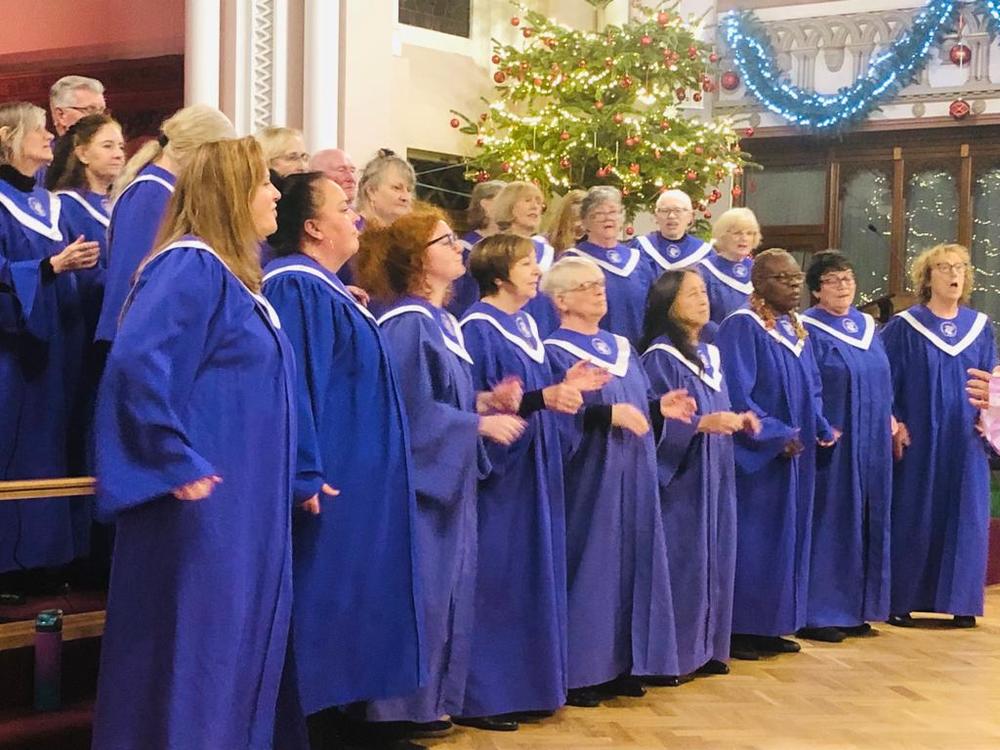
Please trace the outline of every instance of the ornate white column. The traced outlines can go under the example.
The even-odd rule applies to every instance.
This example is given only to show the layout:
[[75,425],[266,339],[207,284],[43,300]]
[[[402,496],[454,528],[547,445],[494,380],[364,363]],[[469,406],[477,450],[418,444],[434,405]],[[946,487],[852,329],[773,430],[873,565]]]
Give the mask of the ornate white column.
[[314,151],[343,145],[340,99],[341,54],[342,42],[341,13],[341,0],[305,0],[303,31],[303,46],[302,127],[306,140],[307,149]]
[[221,9],[220,0],[186,0],[185,13],[185,103],[189,105],[199,103],[217,107],[220,103],[220,65]]

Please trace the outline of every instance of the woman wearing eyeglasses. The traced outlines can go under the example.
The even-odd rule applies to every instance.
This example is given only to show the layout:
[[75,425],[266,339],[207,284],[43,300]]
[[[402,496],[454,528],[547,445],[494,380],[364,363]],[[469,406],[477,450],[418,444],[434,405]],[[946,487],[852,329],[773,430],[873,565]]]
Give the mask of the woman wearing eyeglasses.
[[759,653],[786,653],[800,651],[799,643],[782,637],[805,627],[809,580],[810,547],[817,446],[833,446],[838,436],[823,416],[820,378],[811,343],[796,312],[804,277],[793,257],[784,250],[773,249],[756,256],[751,278],[754,288],[748,306],[732,313],[721,325],[716,338],[734,413],[753,411],[763,426],[757,435],[740,434],[735,437],[736,479],[738,505],[736,574],[734,591],[732,657],[755,659]]
[[701,260],[700,266],[709,298],[711,319],[702,332],[704,341],[711,341],[722,321],[733,311],[745,305],[753,289],[750,278],[752,266],[751,253],[759,247],[761,240],[760,226],[753,212],[746,208],[732,208],[723,213],[714,224],[712,231],[715,244],[715,252]]
[[659,194],[653,214],[657,224],[657,230],[647,235],[638,237],[635,244],[655,263],[660,271],[679,270],[702,262],[713,254],[712,246],[688,232],[694,221],[694,213],[690,196],[682,190],[672,189]]
[[605,272],[608,307],[607,313],[600,326],[608,332],[625,336],[635,346],[642,334],[643,315],[648,291],[660,272],[659,266],[649,261],[638,247],[621,244],[622,214],[621,193],[615,188],[608,186],[597,186],[589,190],[581,206],[581,217],[587,238],[565,252],[565,256],[580,256],[590,258]]
[[807,627],[799,631],[799,637],[829,642],[841,642],[845,636],[862,636],[872,632],[868,621],[884,621],[889,613],[889,545],[892,461],[891,455],[892,387],[889,362],[872,317],[853,306],[857,286],[851,262],[836,250],[816,253],[805,278],[815,304],[801,318],[809,332],[822,380],[824,416],[843,435],[834,446],[818,449],[816,488],[813,519]]
[[309,155],[305,148],[302,132],[293,128],[273,126],[264,128],[254,134],[254,138],[259,142],[264,153],[268,168],[280,177],[285,177],[290,174],[307,172],[308,168]]
[[911,611],[927,611],[953,614],[956,627],[974,627],[976,615],[982,614],[989,525],[989,470],[985,446],[977,431],[978,413],[966,399],[965,388],[968,368],[990,372],[997,362],[994,333],[988,317],[967,307],[972,290],[973,273],[967,249],[957,244],[940,244],[920,254],[912,264],[912,281],[921,303],[896,315],[883,329],[882,336],[892,370],[893,412],[900,425],[892,440],[897,462],[894,469],[892,512],[890,625],[914,626]]

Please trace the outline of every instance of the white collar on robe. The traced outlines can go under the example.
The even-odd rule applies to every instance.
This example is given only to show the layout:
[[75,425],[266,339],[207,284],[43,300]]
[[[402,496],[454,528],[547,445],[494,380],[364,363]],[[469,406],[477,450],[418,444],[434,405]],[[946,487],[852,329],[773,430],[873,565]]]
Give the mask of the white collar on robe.
[[682,352],[672,345],[661,343],[654,343],[645,351],[659,350],[671,355],[698,377],[703,383],[716,392],[721,390],[722,382],[721,359],[719,348],[712,344],[704,344],[707,353],[712,373],[708,373],[706,369],[698,367],[684,356]]
[[[799,340],[794,344],[775,330],[766,328],[764,321],[753,311],[747,308],[740,308],[730,313],[730,316],[735,315],[745,315],[749,316],[773,339],[790,350],[796,357],[800,357],[805,345],[805,340]],[[776,324],[780,325],[781,321]]]
[[442,327],[441,323],[430,310],[420,304],[406,304],[391,309],[378,318],[377,324],[381,325],[388,320],[402,314],[414,312],[422,314],[431,319],[440,330],[443,342],[451,352],[469,364],[473,364],[473,359],[465,347],[464,336],[456,319],[446,310],[439,311],[446,321],[452,324],[455,338],[453,340]]
[[978,337],[988,322],[988,315],[977,311],[975,319],[964,337],[954,344],[949,344],[919,321],[910,310],[905,310],[896,314],[907,322],[914,330],[923,336],[938,348],[950,356],[955,357],[971,345]]
[[[125,187],[122,190],[115,199],[114,204],[116,205],[120,200],[130,189],[143,182],[153,182],[158,184],[165,188],[172,195],[175,191],[174,185],[157,175],[151,174],[140,174]],[[113,204],[112,211],[115,208]]]
[[[614,362],[606,359],[584,349],[571,342],[559,337],[560,330],[557,329],[551,336],[543,341],[544,345],[559,347],[580,359],[603,369],[615,376],[621,378],[627,374],[630,359],[631,345],[625,337],[615,334],[611,334],[617,347]],[[604,344],[603,339],[596,339]]]
[[73,200],[82,206],[90,216],[107,228],[110,223],[110,217],[99,211],[77,192],[72,190],[59,190],[54,193],[58,196],[65,196]]
[[720,269],[712,262],[710,258],[701,259],[701,265],[720,281],[736,291],[748,295],[753,292],[753,286],[750,280],[742,282],[731,276]]
[[[543,235],[534,235],[531,239],[536,245],[536,259],[540,269],[543,273],[549,270],[554,261],[554,248]],[[539,252],[539,245],[540,247],[540,255]]]
[[358,309],[366,316],[374,322],[375,317],[368,308],[361,304],[346,290],[339,287],[322,272],[319,270],[306,265],[298,264],[291,264],[274,269],[262,277],[262,283],[280,274],[286,273],[297,272],[307,274],[315,277],[321,280],[337,293],[345,297]]
[[[27,213],[6,194],[0,191],[0,205],[4,206],[18,223],[42,236],[54,241],[61,241],[65,238],[59,228],[59,221],[61,209],[61,203],[52,193],[46,193],[49,202],[48,213],[49,225],[41,219]],[[37,196],[33,194],[29,196],[32,200],[37,200]]]
[[628,259],[622,268],[620,268],[609,262],[584,249],[573,247],[566,250],[564,254],[572,254],[584,257],[589,259],[608,272],[621,277],[629,277],[638,265],[640,258],[641,252],[638,248],[619,245],[615,248],[607,248],[607,250],[616,250],[620,252],[623,247],[629,255]]
[[[835,327],[824,321],[805,313],[799,316],[802,322],[825,332],[843,342],[862,350],[868,350],[874,337],[876,325],[872,316],[858,310],[864,321],[864,332],[860,338],[852,336],[844,331],[839,330]],[[854,320],[846,316],[843,316],[846,321]]]
[[542,363],[545,359],[545,353],[544,344],[540,339],[536,322],[530,314],[522,310],[518,313],[524,317],[520,318],[526,321],[531,339],[530,341],[507,330],[501,322],[486,312],[478,311],[467,314],[460,323],[463,327],[472,320],[483,320],[493,326],[503,337],[523,351],[535,362]]
[[[642,235],[637,238],[637,242],[648,255],[664,270],[679,270],[695,264],[701,261],[712,252],[712,246],[704,242],[696,249],[685,257],[672,261],[666,258],[661,254],[647,235]],[[668,242],[676,242],[664,239]]]

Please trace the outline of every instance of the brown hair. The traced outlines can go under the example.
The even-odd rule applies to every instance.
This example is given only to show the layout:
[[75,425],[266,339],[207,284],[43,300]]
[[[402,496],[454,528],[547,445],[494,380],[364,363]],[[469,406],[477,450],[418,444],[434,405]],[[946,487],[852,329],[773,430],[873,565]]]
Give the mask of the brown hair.
[[495,198],[504,187],[504,182],[497,180],[492,180],[475,184],[471,193],[469,205],[466,212],[466,222],[469,230],[476,230],[484,228],[490,223],[490,218],[482,205],[483,201]]
[[941,243],[921,252],[913,261],[911,269],[911,279],[914,290],[921,302],[926,303],[930,301],[931,297],[930,277],[935,263],[944,255],[950,253],[958,255],[966,264],[962,294],[959,304],[968,305],[973,291],[974,275],[969,252],[963,245],[951,243]]
[[83,117],[67,130],[65,134],[55,145],[53,161],[46,173],[45,185],[48,190],[75,189],[89,189],[85,165],[76,154],[76,147],[89,145],[95,138],[98,132],[106,125],[115,125],[121,130],[120,124],[108,114],[94,114]]
[[533,242],[527,238],[510,233],[500,233],[484,239],[475,245],[469,257],[469,271],[479,287],[481,298],[497,292],[497,279],[507,281],[512,266],[525,257],[534,256],[535,250]]
[[259,291],[261,276],[259,246],[260,242],[250,207],[252,198],[258,188],[269,179],[260,145],[252,136],[238,139],[209,142],[201,145],[193,153],[178,180],[152,252],[140,268],[160,249],[188,234],[195,235],[212,248],[238,278],[253,291]]
[[502,231],[508,230],[513,223],[513,208],[526,194],[533,194],[545,199],[539,187],[528,181],[515,181],[506,184],[496,197],[493,206],[493,217]]
[[569,190],[555,205],[553,209],[543,222],[543,229],[555,251],[557,256],[575,245],[579,238],[573,232],[578,219],[579,209],[587,192],[580,189]]
[[428,242],[438,222],[448,222],[443,213],[438,209],[423,205],[414,211],[397,219],[391,225],[369,224],[360,236],[357,268],[361,285],[377,298],[391,301],[410,294],[426,298],[428,294],[425,283],[425,267]]

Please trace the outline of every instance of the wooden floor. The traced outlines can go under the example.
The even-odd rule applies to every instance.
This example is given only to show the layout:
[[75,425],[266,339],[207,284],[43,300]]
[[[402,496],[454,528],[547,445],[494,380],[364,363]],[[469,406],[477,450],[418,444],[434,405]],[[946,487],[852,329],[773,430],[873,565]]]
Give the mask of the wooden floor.
[[993,586],[987,593],[987,615],[975,630],[899,629],[880,624],[878,637],[848,640],[838,645],[803,643],[803,652],[758,662],[735,662],[729,676],[702,678],[678,688],[654,688],[643,699],[618,699],[598,709],[567,708],[544,722],[524,726],[516,733],[490,733],[458,728],[449,737],[420,743],[441,750],[571,749],[658,750],[664,748],[746,750],[852,750],[859,748],[886,750],[938,749],[943,750],[1000,749],[1000,586]]

